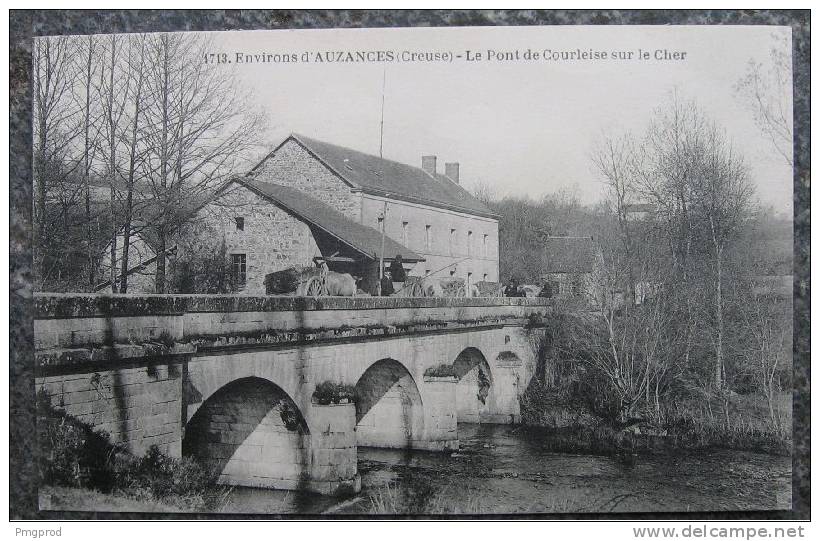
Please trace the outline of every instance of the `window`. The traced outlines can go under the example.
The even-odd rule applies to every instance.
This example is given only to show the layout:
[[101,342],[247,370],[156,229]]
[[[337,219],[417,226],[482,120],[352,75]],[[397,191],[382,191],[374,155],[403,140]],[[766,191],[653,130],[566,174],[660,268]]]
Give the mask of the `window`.
[[402,225],[402,243],[406,246],[408,246],[408,230],[409,222],[403,220]]
[[473,233],[472,231],[468,231],[467,240],[467,254],[470,258],[473,255],[472,250],[472,241]]
[[456,229],[452,228],[450,230],[449,249],[450,255],[455,255],[455,239]]
[[581,295],[583,290],[583,277],[579,275],[575,275],[571,277],[571,295],[576,297]]
[[236,217],[234,218],[235,222],[236,230],[239,231],[244,231],[245,224],[244,217]]
[[430,275],[430,271],[429,269],[425,269],[425,276],[429,276]]
[[489,274],[485,273],[483,275],[483,281],[486,282],[488,281],[488,275]]
[[425,228],[425,249],[428,251],[432,250],[431,249],[431,225],[426,225]]
[[246,254],[231,254],[232,276],[234,281],[237,286],[243,286],[246,282]]
[[482,249],[483,257],[487,258],[488,256],[488,235],[484,233],[483,238],[483,247]]

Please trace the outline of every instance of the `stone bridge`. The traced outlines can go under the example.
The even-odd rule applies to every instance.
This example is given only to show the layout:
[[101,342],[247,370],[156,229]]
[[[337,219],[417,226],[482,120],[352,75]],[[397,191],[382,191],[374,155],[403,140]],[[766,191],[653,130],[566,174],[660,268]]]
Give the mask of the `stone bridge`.
[[[519,420],[519,395],[524,391],[535,369],[535,345],[549,308],[546,300],[513,298],[321,298],[202,295],[133,295],[37,294],[35,301],[36,386],[40,397],[99,430],[131,452],[141,454],[153,444],[171,456],[193,455],[216,468],[223,483],[332,493],[342,488],[358,490],[357,446],[367,446],[438,451],[458,449],[458,422],[514,423]],[[330,384],[345,392],[321,394]],[[354,390],[352,400],[343,397]]]

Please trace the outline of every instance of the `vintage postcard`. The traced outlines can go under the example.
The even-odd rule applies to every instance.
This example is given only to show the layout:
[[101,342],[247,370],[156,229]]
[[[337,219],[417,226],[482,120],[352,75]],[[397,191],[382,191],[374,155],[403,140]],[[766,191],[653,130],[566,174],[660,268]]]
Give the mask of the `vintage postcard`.
[[33,297],[40,510],[293,515],[504,515],[790,510],[792,503],[792,366],[793,200],[792,29],[778,26],[533,26],[503,27],[395,28],[107,34],[37,37],[32,42]]

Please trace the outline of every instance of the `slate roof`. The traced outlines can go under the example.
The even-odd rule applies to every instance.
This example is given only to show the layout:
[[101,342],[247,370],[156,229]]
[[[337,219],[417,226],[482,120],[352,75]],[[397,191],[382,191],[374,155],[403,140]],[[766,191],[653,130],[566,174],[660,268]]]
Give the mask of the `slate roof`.
[[597,248],[591,237],[547,237],[544,241],[544,247],[542,268],[544,273],[592,273],[597,252]]
[[[237,182],[245,186],[289,212],[299,219],[322,230],[371,259],[380,259],[382,235],[379,231],[351,220],[336,210],[298,190],[276,184],[243,178],[236,178]],[[386,235],[384,241],[385,260],[391,260],[399,253],[406,262],[422,261],[425,259]]]
[[250,172],[249,176],[283,145],[290,140],[294,140],[328,167],[338,176],[353,187],[365,192],[464,212],[494,218],[499,217],[466,190],[442,174],[430,175],[420,168],[382,158],[296,134],[292,134]]

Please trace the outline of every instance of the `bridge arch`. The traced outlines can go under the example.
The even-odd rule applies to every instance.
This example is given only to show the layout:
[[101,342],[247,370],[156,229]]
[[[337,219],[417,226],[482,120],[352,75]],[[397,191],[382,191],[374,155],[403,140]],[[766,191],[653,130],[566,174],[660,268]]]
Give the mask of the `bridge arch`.
[[467,347],[459,353],[453,363],[454,372],[458,382],[456,388],[457,422],[480,423],[482,418],[491,412],[495,399],[494,377],[489,363],[481,351],[474,347]]
[[357,445],[362,446],[397,448],[410,448],[423,437],[424,425],[424,413],[421,395],[413,377],[404,365],[390,357],[378,361],[369,366],[356,383],[356,419]]
[[299,488],[309,476],[311,461],[311,440],[309,428],[302,413],[290,396],[277,385],[266,379],[255,377],[244,377],[228,383],[209,396],[187,424],[182,444],[183,455],[195,457],[219,473],[219,482],[234,485],[289,489]]

